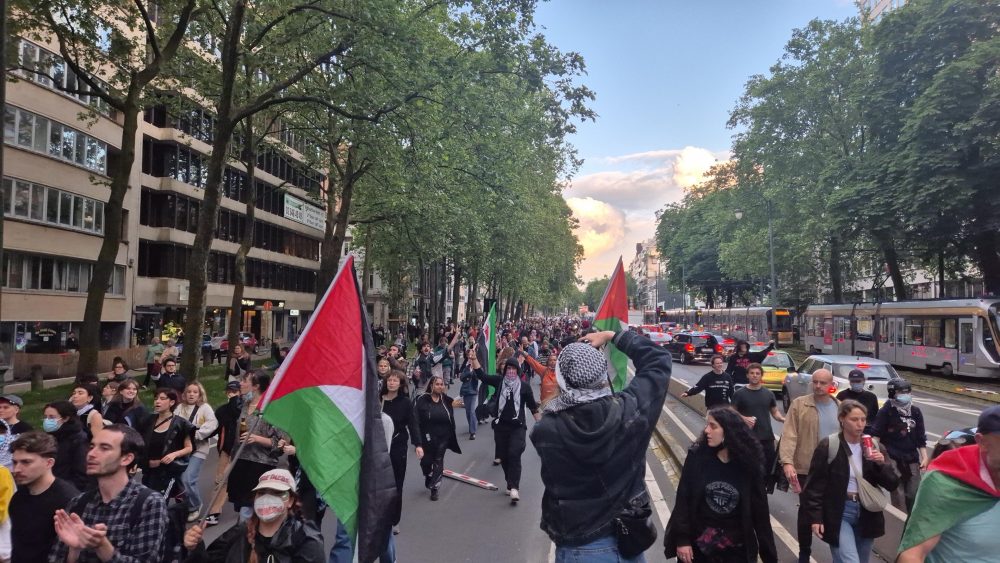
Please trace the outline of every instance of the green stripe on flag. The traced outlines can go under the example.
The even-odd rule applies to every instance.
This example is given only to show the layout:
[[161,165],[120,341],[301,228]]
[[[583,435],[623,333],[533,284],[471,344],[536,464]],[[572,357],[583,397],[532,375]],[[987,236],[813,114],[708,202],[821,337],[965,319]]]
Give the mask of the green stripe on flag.
[[322,388],[313,386],[299,389],[268,404],[264,418],[273,425],[289,432],[296,446],[296,453],[304,467],[310,467],[309,478],[323,498],[327,501],[352,537],[357,533],[359,490],[362,450],[362,441],[356,429]]
[[[618,349],[613,343],[608,343],[605,349],[605,353],[608,358],[609,370],[613,391],[618,392],[625,388],[627,384],[627,374],[628,358],[626,354]],[[594,327],[601,331],[612,331],[616,332],[627,329],[619,319],[615,318],[608,318],[594,321]]]

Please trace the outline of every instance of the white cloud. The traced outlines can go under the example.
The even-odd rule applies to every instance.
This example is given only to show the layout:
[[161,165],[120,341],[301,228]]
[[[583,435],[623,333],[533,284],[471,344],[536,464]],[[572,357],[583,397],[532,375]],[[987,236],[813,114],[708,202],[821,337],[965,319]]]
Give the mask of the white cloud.
[[584,259],[579,273],[584,281],[610,274],[620,255],[628,263],[634,255],[636,243],[652,238],[655,232],[655,212],[667,204],[682,199],[685,189],[702,181],[704,173],[712,166],[727,159],[730,155],[726,152],[716,153],[703,148],[689,146],[682,149],[665,149],[597,159],[596,163],[607,165],[610,169],[592,173],[574,179],[564,191],[564,196],[580,224],[577,235],[584,250]]

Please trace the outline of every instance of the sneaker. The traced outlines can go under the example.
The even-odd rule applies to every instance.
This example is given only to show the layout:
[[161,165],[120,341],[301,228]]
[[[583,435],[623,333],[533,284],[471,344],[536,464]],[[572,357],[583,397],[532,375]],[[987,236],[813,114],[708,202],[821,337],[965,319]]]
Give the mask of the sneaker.
[[436,488],[432,488],[431,491],[430,501],[437,501],[439,497],[438,496],[438,489]]
[[187,520],[188,523],[192,523],[197,521],[200,515],[200,511],[193,511],[189,513]]
[[209,527],[211,526],[218,525],[220,519],[221,513],[213,513],[215,514],[210,514],[206,517],[205,522],[205,527]]
[[506,496],[510,496],[511,494],[511,489],[509,488],[507,488],[505,494]]
[[476,434],[471,432],[469,440],[475,440],[476,438]]
[[495,458],[492,463],[493,466],[497,466],[501,464],[501,460],[499,458]]
[[393,526],[392,531],[393,535],[398,535],[400,531],[398,526]]
[[510,491],[511,503],[512,505],[516,505],[520,499],[519,498],[519,493],[517,489],[511,489]]

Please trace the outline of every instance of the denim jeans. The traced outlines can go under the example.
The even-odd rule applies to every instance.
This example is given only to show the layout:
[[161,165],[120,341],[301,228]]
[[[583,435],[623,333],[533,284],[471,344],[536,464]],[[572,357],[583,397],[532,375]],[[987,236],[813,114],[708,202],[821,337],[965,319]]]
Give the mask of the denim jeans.
[[475,410],[477,405],[477,395],[473,394],[474,395],[462,395],[468,425],[470,434],[475,434],[477,430],[477,419],[475,414]]
[[328,563],[352,563],[354,556],[352,541],[341,521],[337,518],[337,522],[336,533],[333,545],[330,550]]
[[187,468],[180,478],[185,489],[189,512],[192,512],[200,510],[202,503],[198,482],[201,470],[206,459],[196,457],[192,455]]
[[379,557],[379,563],[396,563],[396,549],[394,535],[390,534],[386,548]]
[[645,563],[645,558],[643,554],[631,559],[627,559],[621,556],[618,551],[616,538],[610,535],[579,546],[557,546],[555,563]]
[[834,563],[867,563],[873,547],[874,538],[861,538],[859,528],[861,507],[858,502],[847,500],[842,518],[839,539],[839,546],[835,548],[831,547],[832,558]]

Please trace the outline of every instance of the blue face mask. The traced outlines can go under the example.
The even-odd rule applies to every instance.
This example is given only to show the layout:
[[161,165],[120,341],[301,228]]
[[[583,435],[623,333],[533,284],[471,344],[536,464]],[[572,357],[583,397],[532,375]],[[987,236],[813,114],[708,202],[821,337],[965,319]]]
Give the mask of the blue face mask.
[[852,391],[857,392],[862,392],[864,388],[864,384],[862,383],[851,383],[850,386]]
[[898,394],[894,397],[896,401],[904,404],[909,404],[912,400],[912,396],[909,394]]
[[42,423],[42,427],[44,431],[50,433],[56,431],[61,425],[58,419],[45,418]]

